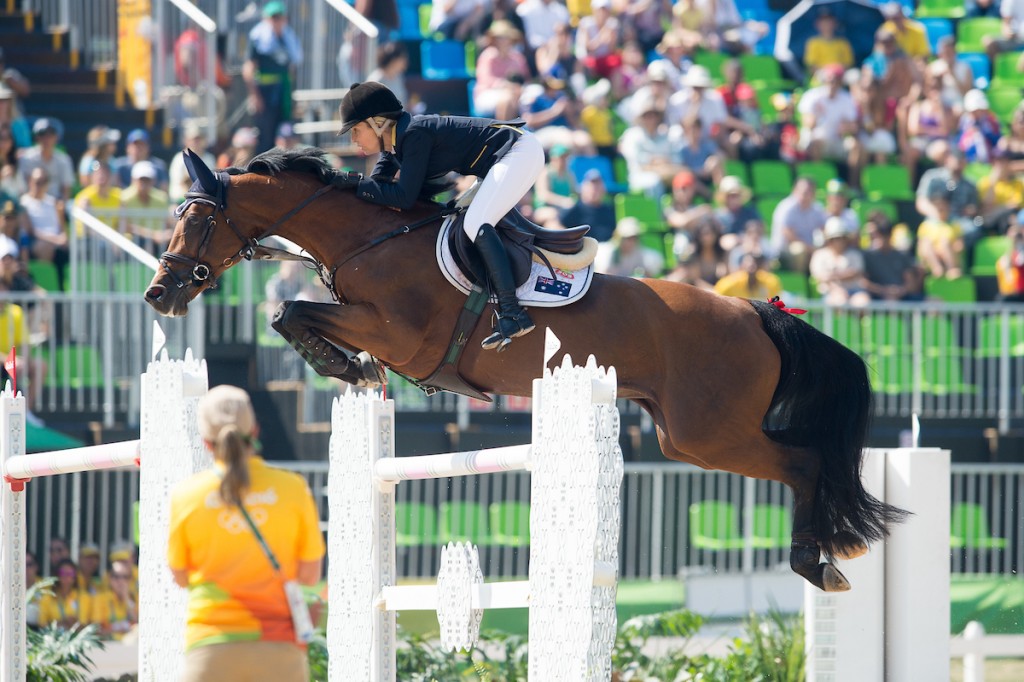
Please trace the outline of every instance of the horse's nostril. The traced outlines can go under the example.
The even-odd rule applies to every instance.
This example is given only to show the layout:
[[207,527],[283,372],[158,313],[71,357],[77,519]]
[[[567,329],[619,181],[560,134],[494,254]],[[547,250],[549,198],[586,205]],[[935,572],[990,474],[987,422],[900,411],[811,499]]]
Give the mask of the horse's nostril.
[[153,301],[159,301],[161,300],[165,290],[163,286],[151,286],[145,293],[146,298]]

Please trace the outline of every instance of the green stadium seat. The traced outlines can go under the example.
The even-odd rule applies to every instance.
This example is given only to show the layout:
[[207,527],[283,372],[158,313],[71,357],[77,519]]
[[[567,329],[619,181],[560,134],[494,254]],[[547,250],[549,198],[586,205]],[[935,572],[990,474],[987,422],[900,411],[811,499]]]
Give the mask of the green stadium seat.
[[976,284],[973,278],[969,276],[965,276],[954,279],[938,278],[928,276],[924,281],[926,296],[937,298],[949,303],[964,302],[973,302],[977,301]]
[[792,192],[793,176],[791,167],[783,161],[767,160],[754,161],[750,166],[752,187],[755,195],[762,196],[766,195],[784,197]]
[[990,164],[979,162],[967,163],[963,172],[964,177],[976,184],[983,177],[984,177],[990,173],[992,168]]
[[781,505],[763,504],[755,504],[752,511],[753,523],[752,546],[759,549],[776,549],[789,548],[792,541],[792,520],[790,508]]
[[432,506],[421,503],[407,503],[397,502],[395,506],[396,540],[396,546],[403,546],[436,545],[439,541],[436,509]]
[[1010,246],[1009,238],[1004,235],[995,235],[981,238],[974,246],[971,274],[977,276],[994,276],[996,272],[996,262],[1003,254],[1007,252]]
[[494,544],[515,547],[527,547],[530,542],[530,504],[523,502],[496,502],[489,506],[491,537]]
[[736,506],[732,503],[715,500],[706,500],[689,505],[689,535],[691,547],[714,551],[744,548],[744,540],[739,531],[739,517]]
[[778,276],[782,284],[783,291],[798,297],[808,298],[810,296],[809,277],[805,274],[800,272],[786,271],[775,271],[774,275]]
[[999,37],[1001,33],[1001,19],[993,17],[979,17],[977,18],[965,18],[960,21],[957,28],[957,37],[956,48],[958,53],[985,53],[985,48],[983,41],[984,37]]
[[915,11],[915,18],[940,18],[959,19],[965,16],[964,0],[921,0]]
[[841,310],[835,310],[832,316],[831,325],[821,330],[851,350],[860,354],[864,352],[866,347],[863,318],[860,313]]
[[874,200],[888,199],[899,200],[913,200],[915,195],[911,186],[910,176],[907,168],[901,165],[889,164],[891,165],[870,165],[865,168],[862,174],[862,186],[869,199]]
[[96,388],[104,386],[102,366],[99,352],[95,347],[87,345],[77,346],[59,346],[55,349],[53,358],[54,366],[53,378],[58,386],[68,386],[72,388]]
[[839,177],[837,168],[834,163],[826,161],[809,161],[796,164],[796,178],[804,177],[813,179],[816,183],[819,194],[824,191],[825,185],[828,181]]
[[655,199],[644,194],[628,193],[620,193],[614,197],[616,220],[620,220],[626,217],[633,217],[645,225],[648,230],[664,230],[664,219],[660,203]]
[[786,88],[793,87],[794,83],[784,78],[779,62],[773,55],[742,54],[739,58],[743,71],[744,80],[749,83],[758,83],[759,87],[768,86],[774,86],[778,88]]
[[441,543],[458,542],[469,542],[481,546],[492,544],[488,529],[488,510],[480,504],[471,502],[447,502],[439,504],[439,511],[438,515],[439,539]]
[[1005,52],[996,55],[994,62],[992,64],[992,79],[990,88],[1017,88],[1018,95],[1022,86],[1024,86],[1024,73],[1017,71],[1017,64],[1021,56],[1021,52]]
[[773,217],[775,210],[784,197],[778,196],[774,197],[768,197],[757,199],[754,204],[762,218],[765,228],[766,236],[770,236],[773,222]]
[[58,283],[58,275],[56,267],[51,262],[39,260],[29,260],[27,267],[29,274],[37,285],[49,292],[58,292],[60,289]]
[[989,528],[986,511],[981,505],[972,503],[955,503],[951,510],[951,534],[950,543],[952,547],[959,548],[992,549],[1004,549],[1008,546],[1006,538],[993,536]]
[[997,87],[993,86],[988,89],[987,94],[990,105],[990,109],[1000,122],[1007,126],[1011,120],[1014,112],[1020,104],[1022,100],[1020,85],[1011,85],[1007,87]]
[[[1004,326],[1003,318],[1000,314],[982,318],[979,324],[979,337],[975,355],[980,358],[997,358],[1002,355]],[[1024,319],[1018,315],[1011,315],[1006,326],[1006,332],[1008,340],[1008,352],[1011,357],[1024,357]]]
[[939,356],[922,358],[922,389],[925,393],[942,396],[954,395],[975,394],[979,391],[977,386],[964,382],[962,375],[961,358],[954,353],[949,353]]
[[742,181],[744,185],[749,187],[751,182],[749,170],[747,166],[743,161],[736,159],[726,159],[724,166],[724,176],[736,176]]
[[870,353],[885,355],[896,355],[909,352],[911,337],[903,317],[897,313],[873,312],[864,316],[862,321],[864,333],[865,350]]
[[885,200],[876,200],[878,201],[859,199],[854,199],[851,203],[851,207],[857,215],[861,225],[865,224],[873,212],[880,211],[894,224],[898,221],[898,210],[896,205],[893,201]]
[[696,53],[694,57],[694,63],[703,66],[707,68],[715,85],[721,85],[724,81],[722,74],[722,65],[732,57],[723,52],[714,52],[701,50]]
[[877,355],[871,354],[865,358],[873,391],[889,395],[899,395],[913,392],[913,375],[912,362],[909,354],[887,355]]

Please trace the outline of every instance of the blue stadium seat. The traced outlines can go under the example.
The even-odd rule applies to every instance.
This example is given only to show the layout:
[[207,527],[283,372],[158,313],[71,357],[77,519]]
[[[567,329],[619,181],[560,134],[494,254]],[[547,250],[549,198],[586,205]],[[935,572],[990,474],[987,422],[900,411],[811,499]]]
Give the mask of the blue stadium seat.
[[472,77],[467,65],[468,61],[466,47],[464,43],[456,41],[439,41],[425,40],[421,44],[422,71],[424,78],[432,80],[445,80]]
[[419,40],[422,38],[420,26],[420,16],[419,5],[415,3],[400,2],[398,7],[399,15],[399,24],[398,35],[400,39],[407,40]]
[[989,57],[983,53],[959,53],[958,58],[966,63],[971,67],[975,82],[976,87],[983,89],[987,88],[990,78],[990,69],[991,67]]
[[614,170],[611,161],[605,156],[577,156],[570,159],[569,164],[569,170],[573,175],[578,186],[587,172],[592,169],[596,169],[600,172],[609,193],[617,193],[626,191],[627,187],[615,181]]
[[942,18],[925,18],[919,20],[925,28],[931,49],[933,53],[938,53],[938,42],[942,37],[954,35],[954,28],[953,23],[950,19]]

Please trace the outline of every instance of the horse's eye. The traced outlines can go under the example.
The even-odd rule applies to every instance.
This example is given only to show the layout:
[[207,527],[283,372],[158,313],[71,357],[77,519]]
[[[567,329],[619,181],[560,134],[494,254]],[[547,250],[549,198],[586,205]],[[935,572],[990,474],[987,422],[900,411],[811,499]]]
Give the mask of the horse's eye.
[[185,229],[194,229],[199,223],[200,217],[194,214],[188,214],[184,217],[185,221]]

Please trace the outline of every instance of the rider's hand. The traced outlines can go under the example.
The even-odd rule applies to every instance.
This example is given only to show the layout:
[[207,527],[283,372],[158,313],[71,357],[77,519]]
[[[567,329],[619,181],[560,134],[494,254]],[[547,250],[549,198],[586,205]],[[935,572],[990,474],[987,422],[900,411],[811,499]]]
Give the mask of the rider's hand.
[[331,181],[331,185],[341,188],[355,188],[363,178],[362,174],[351,172],[338,172]]

